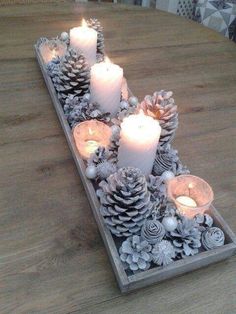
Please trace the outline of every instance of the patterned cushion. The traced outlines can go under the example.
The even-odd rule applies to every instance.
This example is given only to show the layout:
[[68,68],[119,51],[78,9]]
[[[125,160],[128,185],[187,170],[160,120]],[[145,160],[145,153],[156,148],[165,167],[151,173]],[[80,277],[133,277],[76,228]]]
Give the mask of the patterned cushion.
[[195,15],[195,19],[204,25],[221,33],[225,36],[235,41],[236,13],[236,5],[222,0],[199,0],[196,8]]
[[156,8],[176,14],[188,18],[192,19],[193,17],[194,10],[195,6],[195,0],[156,0]]

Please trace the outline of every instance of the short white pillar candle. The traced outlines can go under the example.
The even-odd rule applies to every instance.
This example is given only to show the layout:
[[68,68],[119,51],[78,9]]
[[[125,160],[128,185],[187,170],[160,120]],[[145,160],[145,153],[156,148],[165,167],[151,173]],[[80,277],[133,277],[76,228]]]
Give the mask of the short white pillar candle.
[[117,112],[119,108],[123,75],[123,69],[119,66],[110,62],[106,57],[104,62],[98,63],[92,66],[91,71],[90,89],[92,102],[97,102],[100,106],[101,110],[104,112],[110,112],[113,118]]
[[91,66],[95,63],[96,63],[97,40],[97,32],[93,29],[88,27],[85,20],[83,18],[82,25],[83,26],[72,28],[70,31],[70,46],[76,50],[78,52],[83,54],[87,60],[90,66]]
[[144,115],[141,111],[138,115],[131,115],[123,120],[121,127],[120,139],[118,153],[118,168],[130,166],[140,169],[146,177],[150,174],[152,170],[158,144],[161,132],[161,128],[158,121],[149,116]]

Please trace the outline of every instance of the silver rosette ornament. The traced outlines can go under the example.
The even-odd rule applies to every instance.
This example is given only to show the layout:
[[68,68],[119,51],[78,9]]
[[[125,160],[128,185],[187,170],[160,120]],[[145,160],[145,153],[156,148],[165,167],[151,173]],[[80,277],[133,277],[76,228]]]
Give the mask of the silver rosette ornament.
[[165,235],[165,229],[163,225],[157,220],[153,219],[147,219],[144,224],[141,231],[141,237],[149,243],[152,244],[154,244],[161,241]]
[[167,91],[161,90],[162,91],[154,92],[153,96],[149,95],[145,96],[144,100],[140,104],[139,108],[143,110],[145,114],[149,115],[158,120],[162,129],[160,140],[160,146],[164,146],[172,141],[175,135],[176,130],[178,126],[178,116],[177,107],[173,98],[172,99],[173,94],[171,91]]
[[126,236],[127,237],[139,233],[146,219],[150,214],[152,207],[152,203],[150,200],[150,193],[147,189],[147,183],[145,177],[139,169],[128,167],[126,168],[122,168],[110,176],[99,184],[100,189],[97,192],[101,204],[100,211],[104,219],[105,223],[111,232],[118,237]]
[[203,247],[207,250],[209,250],[214,249],[223,245],[224,245],[225,240],[225,236],[223,231],[219,228],[217,227],[213,227],[206,230],[202,233],[202,239],[201,237]]
[[166,240],[162,240],[161,242],[155,244],[152,250],[152,254],[153,260],[154,263],[160,266],[166,266],[173,262],[173,260],[176,256],[175,250],[173,246],[170,242]]
[[146,270],[150,268],[150,263],[152,259],[151,251],[152,247],[147,241],[143,240],[139,237],[139,236],[135,235],[126,239],[122,244],[119,250],[120,256],[120,258],[123,263],[125,269],[129,269],[133,271],[134,272],[142,270]]

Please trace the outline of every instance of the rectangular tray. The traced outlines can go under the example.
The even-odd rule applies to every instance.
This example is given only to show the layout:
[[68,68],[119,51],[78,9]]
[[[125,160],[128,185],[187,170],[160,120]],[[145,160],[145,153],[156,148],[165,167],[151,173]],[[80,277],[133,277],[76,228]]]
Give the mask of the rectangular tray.
[[66,119],[61,105],[58,99],[50,77],[49,77],[45,68],[43,60],[37,47],[35,45],[35,50],[37,59],[50,95],[54,106],[63,129],[70,149],[76,165],[84,187],[97,224],[105,245],[121,291],[123,293],[127,292],[180,275],[208,265],[225,259],[236,253],[236,237],[227,224],[215,208],[211,205],[210,213],[214,220],[214,224],[219,227],[224,231],[226,239],[226,245],[210,251],[206,251],[190,257],[175,262],[165,267],[158,267],[133,275],[128,276],[125,271],[119,257],[118,251],[114,240],[110,232],[105,225],[99,210],[100,205],[94,188],[90,180],[87,179],[85,175],[85,164],[78,152],[74,141],[70,127]]

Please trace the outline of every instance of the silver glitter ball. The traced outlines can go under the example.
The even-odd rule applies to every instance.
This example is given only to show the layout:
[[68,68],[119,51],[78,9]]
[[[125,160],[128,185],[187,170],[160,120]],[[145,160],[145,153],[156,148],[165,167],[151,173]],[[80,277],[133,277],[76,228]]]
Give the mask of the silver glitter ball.
[[62,32],[60,36],[60,39],[63,41],[67,41],[69,38],[69,34],[66,32]]
[[91,165],[87,167],[85,171],[85,174],[88,179],[95,179],[97,175],[97,171],[96,166],[92,165]]
[[128,101],[131,106],[137,106],[138,104],[138,98],[134,96],[130,96],[132,97],[129,97]]
[[162,175],[161,176],[162,179],[165,183],[175,177],[174,173],[170,171],[164,171]]
[[123,109],[128,109],[129,105],[127,102],[128,101],[122,100],[120,103],[120,108]]
[[170,232],[174,231],[177,227],[178,223],[176,218],[172,216],[168,216],[170,217],[164,217],[162,221],[162,225],[164,226],[165,230]]

